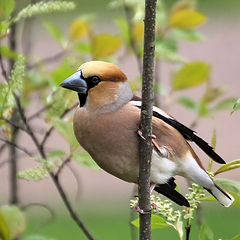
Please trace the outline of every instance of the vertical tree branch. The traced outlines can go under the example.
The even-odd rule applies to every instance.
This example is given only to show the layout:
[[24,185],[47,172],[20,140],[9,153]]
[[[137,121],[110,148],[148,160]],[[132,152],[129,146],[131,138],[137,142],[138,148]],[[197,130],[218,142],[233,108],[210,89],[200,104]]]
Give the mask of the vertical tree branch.
[[144,52],[143,56],[142,93],[142,98],[141,121],[140,128],[142,132],[143,138],[140,138],[140,155],[139,178],[139,207],[145,212],[142,214],[140,214],[140,240],[151,240],[151,217],[150,192],[150,170],[151,166],[152,144],[152,112],[153,90],[154,64],[155,40],[155,29],[156,7],[156,0],[145,0],[145,9],[144,32]]
[[[13,145],[9,144],[11,145],[8,145],[9,149],[10,163],[10,200],[9,200],[11,204],[17,204],[19,203],[18,192],[18,188],[17,171],[18,167],[17,160],[17,153],[16,149]],[[12,24],[10,31],[9,40],[9,46],[11,50],[15,51],[16,49],[16,24]],[[19,133],[19,129],[12,125],[11,128],[12,143],[16,144]],[[12,123],[13,122],[18,122],[19,118],[16,109],[13,109],[13,114],[11,118]],[[9,64],[9,76],[14,66],[15,60],[13,59],[9,59],[8,66]]]

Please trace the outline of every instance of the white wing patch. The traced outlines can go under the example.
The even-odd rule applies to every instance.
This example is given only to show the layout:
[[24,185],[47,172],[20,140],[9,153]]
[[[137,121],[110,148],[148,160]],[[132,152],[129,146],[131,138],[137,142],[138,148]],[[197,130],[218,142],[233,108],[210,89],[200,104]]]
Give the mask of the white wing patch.
[[[163,116],[168,118],[173,119],[172,117],[165,112],[159,108],[155,106],[153,106],[153,111],[158,113]],[[130,103],[137,107],[141,107],[142,103],[141,101],[130,101]]]

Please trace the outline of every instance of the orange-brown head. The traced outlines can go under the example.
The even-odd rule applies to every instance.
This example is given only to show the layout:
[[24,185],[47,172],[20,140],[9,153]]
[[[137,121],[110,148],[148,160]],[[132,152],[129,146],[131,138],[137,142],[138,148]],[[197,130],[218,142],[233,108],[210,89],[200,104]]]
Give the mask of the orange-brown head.
[[126,75],[115,65],[107,62],[99,61],[91,61],[83,64],[79,67],[78,71],[64,81],[60,86],[77,92],[79,97],[80,103],[80,107],[86,107],[92,110],[102,110],[103,112],[116,110],[131,99],[132,93],[128,83]]

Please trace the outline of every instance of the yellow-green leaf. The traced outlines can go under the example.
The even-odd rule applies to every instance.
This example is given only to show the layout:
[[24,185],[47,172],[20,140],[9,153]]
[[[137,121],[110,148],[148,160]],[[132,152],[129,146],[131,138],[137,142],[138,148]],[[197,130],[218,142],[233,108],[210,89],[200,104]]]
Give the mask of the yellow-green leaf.
[[144,36],[144,23],[142,22],[138,22],[138,23],[134,25],[133,30],[133,37],[135,40],[136,41],[142,41]]
[[13,0],[1,0],[0,3],[0,17],[2,18],[3,15],[6,19],[10,16],[13,11],[15,7],[15,1]]
[[240,159],[238,159],[233,161],[232,161],[225,164],[220,167],[214,174],[214,175],[224,172],[232,170],[238,168],[240,168]]
[[177,11],[176,11],[171,14],[169,20],[169,25],[174,28],[189,28],[198,26],[202,24],[206,21],[206,16],[203,14],[197,11],[190,9],[185,9]]
[[0,209],[0,216],[1,214],[4,218],[8,227],[10,234],[10,239],[14,239],[19,236],[20,236],[23,231],[25,230],[26,226],[26,220],[24,215],[22,211],[16,206],[9,206],[5,205],[7,206],[2,206]]
[[91,45],[92,43],[92,54],[94,59],[102,58],[110,56],[117,52],[120,49],[122,42],[119,36],[117,35],[106,34],[104,33],[105,34],[100,34],[93,37],[92,40]]
[[100,168],[87,152],[83,149],[79,152],[79,151],[74,152],[73,157],[73,159],[77,161],[80,164],[86,167],[94,169],[99,170]]
[[73,149],[74,148],[78,146],[78,144],[73,131],[73,125],[72,121],[68,121],[64,119],[54,118],[52,118],[53,124],[56,129],[65,139],[70,145]]
[[240,97],[235,103],[233,106],[233,111],[230,113],[232,114],[236,111],[240,109]]
[[[166,220],[161,217],[157,215],[154,215],[154,213],[151,217],[151,228],[153,229],[157,229],[164,228],[169,226],[166,221]],[[139,218],[136,219],[131,222],[135,227],[139,228]]]
[[237,235],[230,239],[233,240],[240,240],[240,234]]
[[181,68],[173,75],[172,84],[172,88],[175,90],[179,90],[199,85],[207,81],[209,78],[211,68],[210,65],[204,62],[200,61],[197,61],[189,63],[186,64]]
[[89,27],[86,21],[80,19],[76,19],[78,20],[73,21],[70,26],[69,30],[69,34],[70,40],[75,41],[81,39],[86,36],[87,36],[90,30],[89,31]]
[[59,27],[54,24],[50,22],[45,21],[44,24],[45,27],[50,34],[57,42],[63,46],[66,44],[66,40],[65,40],[63,35]]
[[0,211],[0,239],[5,240],[10,240],[10,231],[6,221],[3,214]]

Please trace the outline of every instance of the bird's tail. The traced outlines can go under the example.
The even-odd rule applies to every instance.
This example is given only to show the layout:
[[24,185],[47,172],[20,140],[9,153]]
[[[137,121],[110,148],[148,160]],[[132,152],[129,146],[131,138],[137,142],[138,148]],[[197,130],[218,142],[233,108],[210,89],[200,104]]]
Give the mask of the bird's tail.
[[212,189],[208,189],[206,188],[207,191],[211,194],[225,207],[229,207],[234,201],[234,200],[233,196],[232,196],[221,188],[215,183],[214,183],[211,188]]

